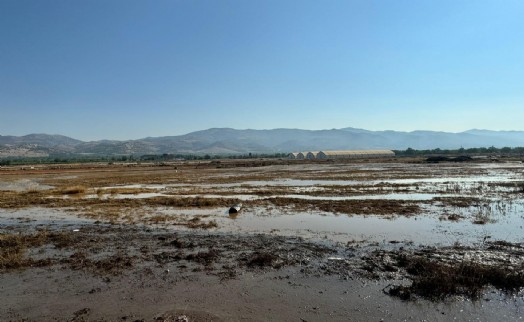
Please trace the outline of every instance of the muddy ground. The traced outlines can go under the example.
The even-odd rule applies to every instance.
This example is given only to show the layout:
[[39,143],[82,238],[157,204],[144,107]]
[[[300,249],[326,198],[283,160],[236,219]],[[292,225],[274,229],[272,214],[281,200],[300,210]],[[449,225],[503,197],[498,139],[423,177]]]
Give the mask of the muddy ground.
[[[522,230],[523,166],[519,159],[501,163],[427,164],[417,158],[342,162],[318,162],[275,160],[179,162],[173,164],[36,166],[24,169],[14,167],[2,168],[0,172],[0,321],[311,321],[450,320],[511,321],[523,318],[524,244]],[[229,215],[226,210],[239,201],[244,205],[240,213]]]

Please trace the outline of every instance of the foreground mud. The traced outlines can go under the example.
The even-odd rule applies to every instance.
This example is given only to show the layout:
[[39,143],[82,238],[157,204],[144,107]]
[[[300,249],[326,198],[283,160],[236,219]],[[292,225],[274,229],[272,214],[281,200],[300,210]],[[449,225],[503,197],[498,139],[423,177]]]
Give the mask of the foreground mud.
[[[461,249],[429,249],[385,251],[373,245],[335,245],[327,243],[315,243],[297,238],[261,235],[249,236],[183,232],[175,233],[159,229],[94,225],[82,227],[79,231],[61,230],[37,230],[29,234],[20,227],[13,227],[1,234],[2,256],[12,248],[23,249],[15,266],[3,265],[0,285],[3,307],[0,318],[9,321],[35,320],[90,321],[174,321],[184,315],[191,321],[253,321],[280,320],[313,321],[321,319],[352,321],[389,319],[440,320],[478,318],[492,320],[503,313],[507,320],[519,320],[523,303],[520,293],[502,293],[489,285],[483,286],[483,293],[473,301],[463,294],[437,302],[431,301],[413,291],[409,301],[390,295],[392,285],[410,285],[412,277],[405,261],[422,257],[445,258],[445,262],[454,262],[453,257],[482,250]],[[489,244],[485,248],[498,267],[508,261],[517,272],[522,272],[522,249],[520,245]]]
[[[8,169],[1,173],[0,212],[0,320],[4,321],[269,321],[294,321],[461,320],[519,320],[523,318],[524,250],[521,229],[513,224],[521,218],[523,167],[519,164],[424,165],[415,160],[409,162],[331,164],[270,162],[248,163],[185,163],[164,167],[109,167],[58,169],[37,169],[31,172]],[[241,201],[244,205],[241,212],[232,216],[226,214],[229,205]],[[384,227],[396,227],[397,223],[415,230],[390,230],[386,235],[375,233]],[[364,233],[367,221],[376,226],[370,233]],[[429,233],[424,237],[416,237],[420,227]]]

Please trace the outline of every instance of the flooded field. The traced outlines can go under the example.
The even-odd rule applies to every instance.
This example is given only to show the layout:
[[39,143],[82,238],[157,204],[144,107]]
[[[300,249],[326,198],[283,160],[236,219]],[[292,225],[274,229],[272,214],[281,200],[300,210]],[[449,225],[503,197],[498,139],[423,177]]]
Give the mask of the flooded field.
[[[366,307],[370,313],[377,300],[386,307],[379,318],[406,319],[401,303],[415,320],[430,315],[437,306],[442,313],[437,320],[446,320],[444,314],[468,314],[467,319],[474,318],[472,307],[480,297],[492,304],[481,310],[484,317],[503,313],[511,320],[521,318],[522,299],[518,295],[524,283],[522,274],[524,247],[524,163],[518,160],[500,162],[426,163],[421,160],[392,160],[343,162],[239,161],[183,162],[165,166],[71,166],[60,169],[42,167],[28,171],[15,168],[2,168],[0,172],[0,243],[4,246],[0,266],[3,276],[15,280],[22,270],[24,274],[48,268],[48,276],[85,271],[94,279],[107,273],[120,276],[123,284],[114,287],[122,292],[125,288],[124,276],[140,274],[141,283],[154,285],[165,276],[165,272],[176,272],[171,282],[190,285],[189,280],[198,279],[194,284],[202,289],[208,274],[230,281],[245,280],[245,272],[253,272],[267,284],[264,292],[281,287],[263,277],[291,276],[302,279],[302,286],[317,284],[322,279],[335,290],[341,283],[351,290],[358,283],[376,285],[343,295],[354,300],[361,295],[376,298]],[[459,285],[460,291],[430,295],[417,288],[419,275],[409,266],[423,259],[440,272],[467,264],[484,276],[500,274],[489,270],[503,266],[517,275],[505,276],[513,281],[508,285],[487,281],[474,292],[464,285]],[[188,314],[196,320],[229,320],[236,315],[211,301],[208,307],[189,306]],[[336,295],[329,312],[299,309],[288,317],[314,320],[322,316],[343,321],[350,313],[335,304]],[[12,236],[40,236],[42,231],[72,234],[61,248],[53,235],[47,235],[26,246]],[[38,308],[24,316],[23,307],[10,302],[13,307],[0,318],[14,320],[38,316]],[[88,313],[77,314],[78,318],[93,319],[110,313],[90,307]],[[22,296],[19,289],[5,280],[1,286],[14,295]],[[443,307],[430,301],[451,297],[461,297]],[[229,207],[242,202],[239,213],[228,214]],[[100,264],[106,259],[114,261],[116,269]],[[415,308],[408,304],[407,299],[426,303]],[[115,236],[114,245],[103,244],[107,236]],[[263,315],[249,320],[263,321],[272,315]],[[395,284],[382,292],[376,287]],[[189,243],[195,252],[183,251]],[[287,293],[297,288],[290,286],[281,292]],[[305,295],[296,301],[312,301]],[[71,316],[57,316],[47,316],[66,320]],[[241,311],[238,316],[249,316],[248,311]]]
[[[182,219],[202,218],[218,222],[212,230],[223,232],[255,232],[329,239],[342,242],[357,238],[371,241],[400,240],[429,244],[448,245],[457,242],[472,244],[489,238],[517,242],[524,242],[522,219],[524,215],[524,164],[515,162],[502,163],[434,164],[411,163],[270,165],[265,167],[220,168],[196,164],[193,168],[152,171],[153,179],[145,169],[119,170],[113,173],[121,183],[110,186],[106,171],[78,174],[65,180],[46,173],[29,175],[4,173],[5,180],[0,187],[5,199],[9,197],[11,204],[5,202],[1,216],[9,218],[10,209],[28,209],[35,207],[66,209],[80,218],[90,218],[109,223],[142,223],[149,219],[163,217],[156,224],[168,227]],[[244,204],[241,214],[233,218],[225,215],[227,208],[238,201]],[[32,220],[35,215],[25,215],[23,210],[14,216]],[[17,198],[26,199],[17,204]]]

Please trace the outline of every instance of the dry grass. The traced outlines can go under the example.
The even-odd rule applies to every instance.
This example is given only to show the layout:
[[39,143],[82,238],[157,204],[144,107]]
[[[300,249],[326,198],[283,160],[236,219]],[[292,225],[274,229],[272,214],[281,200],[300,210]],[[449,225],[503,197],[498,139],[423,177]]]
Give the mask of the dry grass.
[[217,198],[191,197],[176,198],[160,197],[154,197],[142,201],[151,206],[165,206],[181,208],[198,208],[221,207],[227,207],[232,204],[238,203],[240,201],[235,199]]
[[420,208],[416,203],[399,200],[313,200],[309,200],[294,198],[269,198],[264,200],[264,201],[280,207],[292,207],[298,210],[310,210],[314,209],[326,212],[361,215],[391,215],[412,216],[421,212]]
[[474,205],[478,205],[481,201],[479,198],[473,197],[436,197],[431,200],[434,202],[439,202],[443,205],[445,206],[460,207],[469,207]]
[[218,224],[214,220],[208,221],[204,221],[201,219],[208,216],[194,216],[193,218],[189,219],[180,216],[160,215],[156,215],[151,217],[143,219],[142,221],[149,224],[167,224],[179,226],[184,226],[188,228],[195,229],[208,229],[217,228]]
[[159,192],[155,189],[145,188],[111,188],[109,189],[100,189],[102,194],[106,193],[111,195],[122,194],[134,195],[144,193]]
[[[452,169],[422,166],[411,167],[398,160],[387,166],[386,171],[368,170],[367,166],[376,167],[375,160],[370,163],[363,161],[338,161],[332,164],[324,162],[292,162],[285,160],[222,160],[218,162],[173,162],[173,168],[150,166],[133,167],[100,165],[74,165],[61,169],[44,168],[32,177],[41,184],[56,186],[55,190],[22,192],[0,191],[0,208],[48,207],[53,208],[66,208],[77,210],[89,217],[116,223],[121,222],[132,223],[143,222],[148,214],[143,214],[154,207],[194,208],[229,207],[240,200],[227,198],[186,197],[182,195],[201,195],[212,194],[221,195],[250,194],[267,197],[291,194],[300,194],[306,196],[350,196],[370,194],[385,194],[394,192],[413,193],[418,184],[390,183],[389,179],[437,177],[456,174],[475,175],[483,174],[482,169],[457,167]],[[308,200],[293,198],[278,197],[252,201],[253,205],[285,207],[300,211],[315,210],[325,212],[355,215],[410,216],[420,213],[422,204],[436,204],[445,207],[470,207],[485,201],[473,197],[435,198],[431,201],[379,200]],[[117,187],[109,189],[100,188],[132,184],[175,184],[164,191],[173,196],[146,198],[102,198],[112,194],[133,194],[158,192],[158,189]],[[351,180],[354,184],[348,185],[333,183],[310,189],[299,186],[271,186],[271,181],[283,178],[313,180]],[[27,172],[15,171],[9,174],[9,180],[16,181],[28,177]],[[267,186],[241,184],[251,180],[269,181]],[[155,217],[149,218],[150,223],[170,222],[169,218]],[[238,187],[213,186],[214,183],[239,183]],[[96,193],[99,198],[83,198],[86,193]],[[455,220],[461,218],[450,216],[446,220]],[[203,227],[201,222],[188,224]],[[515,188],[524,191],[524,184]],[[176,184],[182,184],[187,185],[179,188]],[[388,163],[385,159],[378,163]],[[213,223],[205,223],[211,228]],[[424,190],[429,188],[421,185]]]
[[500,266],[492,266],[471,262],[463,262],[453,265],[432,261],[426,258],[420,257],[413,257],[404,255],[398,257],[398,262],[399,266],[404,268],[412,276],[413,280],[411,286],[396,286],[391,288],[387,291],[390,295],[399,297],[405,300],[413,299],[415,295],[434,300],[440,300],[453,295],[460,295],[475,299],[480,297],[486,286],[491,285],[506,292],[513,293],[518,291],[524,287],[524,267],[514,271]]
[[0,234],[0,270],[19,269],[34,266],[43,266],[51,263],[50,259],[42,260],[34,260],[26,256],[27,250],[33,248],[41,246],[45,244],[52,244],[57,248],[67,247],[75,243],[74,238],[69,233],[57,232],[49,232],[44,230],[31,234],[26,235],[18,234]]
[[84,194],[86,193],[88,189],[84,186],[80,185],[77,185],[73,186],[69,186],[57,189],[60,194],[69,195],[73,195]]

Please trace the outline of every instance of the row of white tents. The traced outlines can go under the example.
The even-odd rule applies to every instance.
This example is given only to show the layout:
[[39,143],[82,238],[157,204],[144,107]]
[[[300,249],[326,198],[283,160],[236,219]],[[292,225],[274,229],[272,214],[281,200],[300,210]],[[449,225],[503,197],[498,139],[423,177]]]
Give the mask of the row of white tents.
[[343,150],[341,151],[320,151],[298,152],[289,153],[288,158],[291,159],[337,159],[360,158],[392,157],[396,154],[390,150]]

